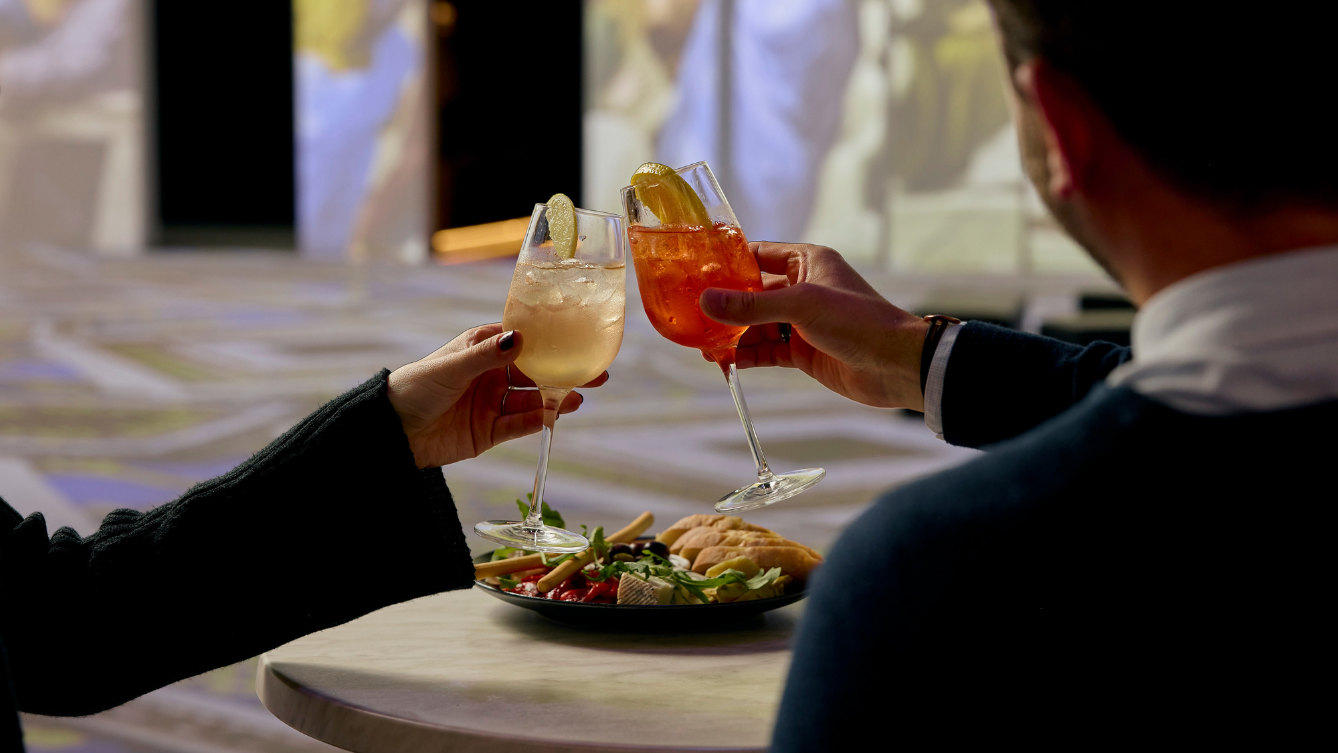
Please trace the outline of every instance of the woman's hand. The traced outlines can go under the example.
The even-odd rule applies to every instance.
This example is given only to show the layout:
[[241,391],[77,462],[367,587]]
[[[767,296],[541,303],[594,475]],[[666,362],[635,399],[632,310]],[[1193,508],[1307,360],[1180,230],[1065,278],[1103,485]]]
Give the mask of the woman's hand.
[[[539,393],[534,390],[508,390],[508,386],[533,388],[534,384],[512,365],[524,346],[520,331],[503,332],[499,322],[468,330],[426,358],[395,370],[389,377],[389,399],[401,420],[419,469],[440,466],[474,457],[503,442],[540,431],[544,414]],[[574,412],[584,399],[574,391],[565,397],[558,414]],[[583,387],[597,387],[609,379],[607,371]]]

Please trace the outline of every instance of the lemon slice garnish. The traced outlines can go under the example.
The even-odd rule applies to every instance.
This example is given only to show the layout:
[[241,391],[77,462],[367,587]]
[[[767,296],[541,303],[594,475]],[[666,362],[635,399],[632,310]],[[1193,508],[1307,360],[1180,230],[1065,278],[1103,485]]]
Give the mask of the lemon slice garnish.
[[650,162],[642,165],[632,176],[632,182],[639,200],[664,224],[677,224],[693,226],[711,226],[711,220],[700,198],[680,175],[672,169],[662,164]]
[[566,194],[556,193],[547,202],[548,209],[546,214],[550,236],[553,242],[554,253],[558,258],[573,259],[577,248],[577,224],[574,203]]

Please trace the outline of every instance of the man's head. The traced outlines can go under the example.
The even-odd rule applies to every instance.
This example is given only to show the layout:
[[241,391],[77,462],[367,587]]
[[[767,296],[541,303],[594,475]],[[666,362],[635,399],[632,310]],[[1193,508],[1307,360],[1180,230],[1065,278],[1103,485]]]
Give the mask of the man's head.
[[1227,2],[1196,0],[990,0],[1013,78],[1018,126],[1026,171],[1060,222],[1109,269],[1121,276],[1110,234],[1138,218],[1141,210],[1115,208],[1156,192],[1224,219],[1263,218],[1302,207],[1321,214],[1338,208],[1338,133],[1330,118],[1333,84],[1332,38],[1338,13],[1336,4],[1280,0],[1243,12]]

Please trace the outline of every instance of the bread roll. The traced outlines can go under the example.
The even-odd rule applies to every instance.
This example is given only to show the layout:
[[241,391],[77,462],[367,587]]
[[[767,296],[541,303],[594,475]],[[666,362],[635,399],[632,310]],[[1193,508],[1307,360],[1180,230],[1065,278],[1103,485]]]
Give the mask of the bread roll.
[[738,517],[722,515],[694,514],[683,518],[657,535],[655,539],[670,546],[673,553],[673,545],[685,534],[689,531],[704,527],[716,530],[725,531],[735,530],[770,533],[769,529],[747,523]]
[[727,541],[727,539],[736,539],[740,542],[746,538],[758,537],[767,538],[781,538],[778,534],[767,532],[745,531],[725,531],[709,526],[702,526],[690,530],[677,539],[670,547],[671,553],[679,554],[684,548],[694,548],[699,550],[708,546],[719,545],[734,545],[737,541]]
[[697,527],[705,526],[727,517],[723,515],[693,514],[682,519],[655,536],[656,540],[671,546],[686,532]]
[[741,518],[732,516],[721,516],[722,519],[713,522],[709,525],[717,530],[728,531],[733,530],[772,533],[769,529],[745,522]]
[[702,550],[712,546],[742,546],[746,547],[765,546],[788,546],[797,547],[804,550],[814,557],[822,558],[816,551],[800,543],[789,540],[773,532],[750,531],[742,530],[723,531],[710,527],[699,527],[690,531],[679,538],[671,548],[671,553],[679,554],[689,560],[695,560]]
[[752,560],[764,571],[778,566],[784,573],[791,576],[797,581],[805,581],[809,574],[822,560],[810,554],[802,548],[795,546],[712,546],[702,550],[693,563],[693,572],[705,573],[710,567],[736,557],[745,556]]
[[759,547],[792,547],[801,549],[812,557],[820,560],[822,556],[814,550],[802,544],[775,535],[771,536],[762,535],[752,532],[726,532],[722,537],[714,541],[704,541],[700,544],[684,547],[679,554],[684,557],[694,562],[703,550],[715,546],[750,548]]

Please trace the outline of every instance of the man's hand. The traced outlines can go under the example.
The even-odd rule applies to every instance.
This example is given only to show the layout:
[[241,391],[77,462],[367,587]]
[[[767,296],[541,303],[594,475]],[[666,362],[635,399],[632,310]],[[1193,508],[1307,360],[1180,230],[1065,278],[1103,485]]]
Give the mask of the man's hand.
[[[766,290],[756,293],[713,288],[704,291],[699,301],[702,311],[712,319],[731,325],[751,325],[740,341],[736,357],[738,367],[775,366],[798,368],[832,390],[848,398],[872,406],[923,409],[923,397],[919,383],[920,355],[929,324],[883,299],[834,249],[814,245],[759,242],[750,244],[764,275]],[[788,343],[782,341],[776,323],[791,323],[793,332]]]
[[[532,388],[535,384],[512,365],[524,346],[521,332],[503,333],[501,324],[490,324],[468,330],[426,358],[397,369],[389,376],[389,399],[401,420],[419,469],[445,465],[476,456],[503,442],[538,432],[543,424],[542,400],[537,390],[508,390],[508,386]],[[574,391],[564,398],[558,414],[574,412],[584,399]],[[583,387],[597,387],[609,379],[607,371]]]

